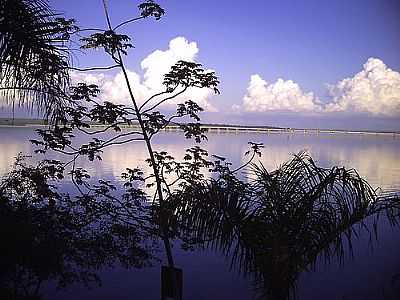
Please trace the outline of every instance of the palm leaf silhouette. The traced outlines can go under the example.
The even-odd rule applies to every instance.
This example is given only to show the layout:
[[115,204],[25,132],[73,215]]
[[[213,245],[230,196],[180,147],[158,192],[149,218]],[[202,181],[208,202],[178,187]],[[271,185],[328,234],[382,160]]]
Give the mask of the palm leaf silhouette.
[[3,0],[0,4],[0,94],[5,101],[20,104],[26,104],[30,108],[36,107],[47,114],[61,104],[69,78],[67,69],[69,56],[65,43],[69,38],[68,30],[72,27],[72,20],[67,21],[56,14],[51,10],[45,0]]
[[376,231],[379,216],[384,212],[393,224],[397,224],[400,208],[400,200],[397,194],[378,194],[355,170],[336,167],[329,169],[318,167],[309,155],[301,153],[271,173],[261,165],[252,165],[249,182],[245,183],[235,179],[228,181],[214,180],[188,189],[180,198],[177,211],[183,226],[196,242],[201,241],[202,245],[221,251],[231,259],[231,265],[240,272],[253,278],[261,297],[272,299],[288,299],[295,296],[295,286],[296,280],[301,272],[313,267],[320,256],[328,262],[335,258],[342,262],[347,250],[352,250],[352,242],[361,229],[372,237]]

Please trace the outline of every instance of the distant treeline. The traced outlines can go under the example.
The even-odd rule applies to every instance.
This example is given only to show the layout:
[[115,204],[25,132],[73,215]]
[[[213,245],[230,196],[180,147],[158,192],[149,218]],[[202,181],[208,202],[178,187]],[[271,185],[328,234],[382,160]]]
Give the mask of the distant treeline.
[[47,125],[47,124],[46,120],[40,119],[20,118],[0,118],[0,125],[19,126],[24,126],[33,124],[34,125]]

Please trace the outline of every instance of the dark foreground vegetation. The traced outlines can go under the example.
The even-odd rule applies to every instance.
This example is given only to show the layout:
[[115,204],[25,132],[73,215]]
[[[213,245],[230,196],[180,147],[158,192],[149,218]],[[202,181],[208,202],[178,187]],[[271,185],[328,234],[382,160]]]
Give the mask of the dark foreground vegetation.
[[[80,29],[74,20],[67,20],[54,13],[45,0],[2,0],[0,4],[0,61],[1,65],[0,84],[3,99],[11,104],[25,105],[31,110],[38,110],[51,125],[37,130],[38,138],[30,142],[37,146],[35,153],[44,157],[37,165],[29,165],[21,154],[17,159],[14,169],[2,178],[0,185],[0,231],[2,239],[0,250],[0,295],[2,299],[40,299],[41,286],[51,279],[63,287],[73,282],[89,283],[101,280],[96,274],[101,268],[119,263],[128,268],[145,267],[156,260],[159,247],[165,253],[168,277],[163,297],[181,299],[180,273],[170,244],[179,242],[185,250],[209,248],[224,254],[235,269],[253,280],[258,294],[265,299],[287,299],[295,297],[296,282],[300,274],[312,267],[321,256],[329,263],[331,259],[341,259],[360,231],[372,236],[376,234],[379,219],[383,214],[393,226],[398,224],[400,203],[398,194],[376,191],[353,170],[335,167],[329,169],[319,168],[307,154],[300,153],[276,170],[271,171],[256,163],[263,145],[250,142],[246,163],[234,168],[225,158],[209,154],[197,145],[207,137],[200,121],[201,108],[193,100],[185,100],[169,115],[160,114],[159,108],[163,103],[184,94],[190,88],[207,88],[218,94],[218,77],[196,62],[178,61],[164,77],[164,90],[138,103],[128,79],[124,59],[132,45],[129,37],[117,31],[123,27],[140,20],[150,18],[158,20],[166,13],[157,3],[148,0],[138,5],[139,16],[115,25],[109,17],[107,2],[103,0],[106,28]],[[142,142],[148,154],[149,175],[134,166],[127,166],[126,172],[121,174],[122,182],[114,182],[100,178],[92,178],[88,171],[79,166],[80,158],[90,161],[101,160],[105,148],[132,142]],[[70,83],[69,71],[97,70],[118,69],[124,77],[132,105],[118,105],[101,98],[99,87],[82,82]],[[152,141],[154,136],[169,125],[179,126],[185,137],[195,142],[180,161],[165,151],[154,151]],[[80,68],[71,65],[72,43],[82,50],[101,49],[109,56],[112,66]],[[139,124],[139,129],[121,130],[122,124]],[[76,139],[76,133],[86,136],[83,144]],[[60,159],[48,159],[50,153],[56,153]],[[105,125],[101,129],[92,127],[93,123]]]
[[[181,244],[185,250],[208,248],[225,254],[234,271],[240,272],[254,282],[255,292],[264,299],[287,299],[296,297],[296,282],[301,272],[311,269],[319,257],[328,263],[343,260],[355,239],[364,232],[375,239],[381,217],[387,217],[393,226],[398,224],[400,203],[398,195],[378,195],[355,171],[341,168],[324,169],[317,166],[310,157],[303,153],[296,156],[277,170],[270,172],[259,165],[253,165],[247,169],[250,173],[248,180],[244,181],[237,178],[227,166],[219,160],[214,162],[217,176],[211,179],[198,178],[193,182],[187,182],[168,196],[169,229],[168,238]],[[39,299],[41,285],[50,280],[56,281],[60,288],[74,282],[85,284],[100,283],[96,273],[103,268],[117,263],[129,268],[145,267],[155,262],[159,251],[159,204],[146,201],[146,197],[132,186],[132,176],[118,187],[111,183],[99,181],[92,185],[87,182],[78,185],[90,186],[91,194],[74,196],[56,188],[63,178],[62,166],[52,161],[33,166],[25,165],[23,158],[19,156],[14,170],[4,178],[0,187],[1,213],[0,228],[3,241],[0,254],[2,268],[0,274],[2,299]],[[120,191],[112,192],[114,187]]]

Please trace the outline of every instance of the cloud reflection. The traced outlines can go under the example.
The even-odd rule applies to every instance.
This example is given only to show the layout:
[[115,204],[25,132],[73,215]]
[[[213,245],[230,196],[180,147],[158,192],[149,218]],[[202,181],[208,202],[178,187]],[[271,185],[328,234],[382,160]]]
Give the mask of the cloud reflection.
[[[356,169],[373,187],[392,188],[400,189],[400,161],[398,151],[400,147],[400,139],[390,137],[350,135],[277,134],[209,134],[209,142],[201,145],[209,151],[209,153],[224,156],[236,166],[246,160],[243,155],[248,148],[247,141],[263,142],[265,147],[261,161],[268,170],[274,170],[286,161],[290,159],[291,155],[304,150],[308,152],[320,166],[329,168],[335,165]],[[146,174],[150,174],[151,170],[146,162],[147,152],[143,143],[132,143],[128,145],[107,148],[103,154],[103,162],[90,162],[85,159],[80,161],[79,165],[89,171],[94,178],[104,177],[111,180],[120,178],[121,173],[125,171],[127,167],[132,168],[140,167]],[[0,130],[0,175],[9,171],[15,157],[20,151],[31,155],[33,150],[26,135],[19,129],[8,128]],[[185,140],[180,133],[162,133],[154,142],[155,149],[159,151],[166,151],[178,160],[182,160],[186,149],[194,145],[190,140]]]

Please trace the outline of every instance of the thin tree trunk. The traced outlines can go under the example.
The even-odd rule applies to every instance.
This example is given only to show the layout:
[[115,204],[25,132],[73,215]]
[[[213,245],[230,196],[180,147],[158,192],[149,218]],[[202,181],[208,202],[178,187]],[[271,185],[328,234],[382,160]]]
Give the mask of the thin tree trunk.
[[[123,73],[127,86],[128,92],[135,110],[136,115],[138,119],[138,122],[141,128],[148,152],[152,164],[153,170],[155,176],[157,189],[157,193],[159,198],[160,206],[160,227],[161,235],[166,253],[167,257],[168,265],[172,270],[173,292],[174,299],[178,300],[178,289],[177,280],[175,272],[175,266],[173,257],[172,252],[172,248],[169,240],[168,233],[168,215],[164,208],[164,204],[165,206],[162,190],[162,184],[157,164],[155,159],[153,150],[150,139],[146,131],[145,125],[140,112],[133,93],[132,88],[130,84],[128,76],[121,54],[119,50],[117,50],[118,58],[120,67]],[[108,12],[107,6],[105,0],[102,0],[109,30],[112,30],[111,21]]]

